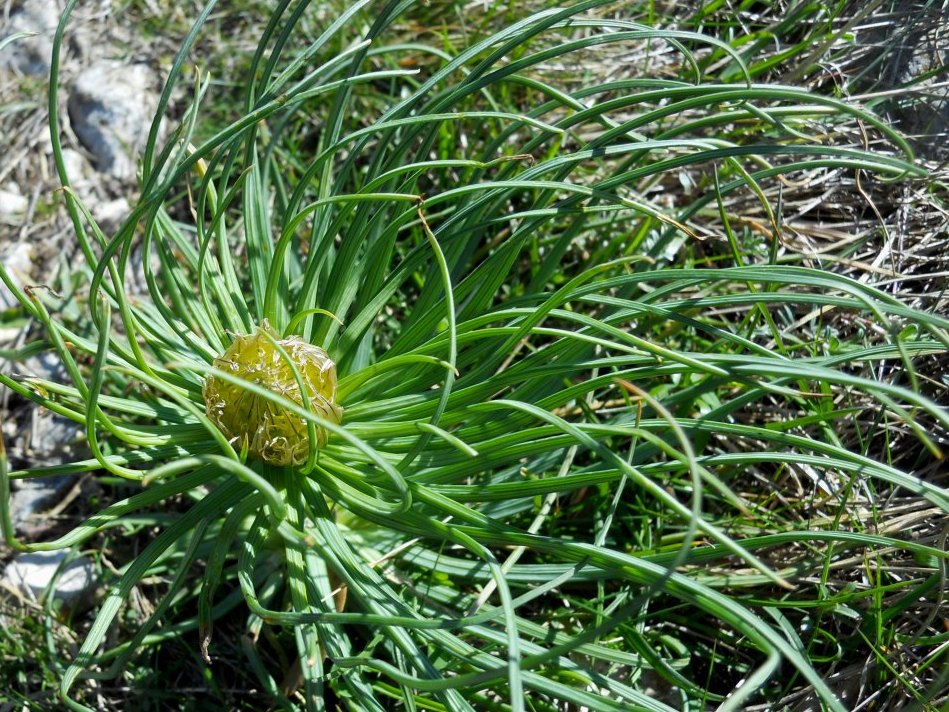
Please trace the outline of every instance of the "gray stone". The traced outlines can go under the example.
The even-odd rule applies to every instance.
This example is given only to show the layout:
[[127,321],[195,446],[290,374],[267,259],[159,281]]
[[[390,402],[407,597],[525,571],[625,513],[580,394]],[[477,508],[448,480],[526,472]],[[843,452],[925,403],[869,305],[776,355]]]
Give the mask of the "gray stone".
[[[53,594],[55,598],[69,605],[79,604],[92,592],[96,584],[94,568],[92,562],[88,557],[80,556],[64,564],[68,555],[66,550],[18,554],[7,566],[2,577],[4,583],[18,591],[25,597],[35,601],[48,592]],[[55,588],[49,589],[55,579]]]
[[39,514],[58,503],[75,480],[75,476],[63,475],[51,477],[20,479],[12,481],[15,488],[11,493],[9,506],[11,520],[17,532],[29,534],[49,527]]
[[62,7],[59,0],[25,0],[19,9],[11,14],[8,22],[0,28],[0,39],[19,32],[34,32],[34,36],[17,40],[0,53],[0,71],[13,71],[27,75],[44,76],[49,74],[51,65],[52,43]]
[[[58,354],[52,350],[46,350],[24,359],[18,369],[23,375],[60,383],[68,382],[67,372]],[[46,420],[53,420],[51,417]]]
[[[13,431],[4,433],[11,450],[11,457],[31,467],[57,465],[71,459],[81,459],[88,454],[82,426],[64,417],[45,413],[38,407],[30,405]],[[10,514],[11,521],[19,533],[29,536],[47,529],[55,522],[50,518],[42,516],[42,512],[60,503],[76,480],[75,474],[37,478],[16,478],[11,481]]]
[[90,152],[97,170],[127,181],[135,177],[137,159],[144,146],[157,103],[156,95],[151,90],[152,72],[143,64],[127,65],[111,61],[102,61],[94,64],[81,73],[70,93],[68,101],[68,111],[72,127],[82,145]]
[[[65,461],[83,459],[89,455],[82,426],[62,416],[49,414],[37,406],[30,404],[20,414],[16,422],[11,419],[5,424],[4,433],[15,469],[21,466],[35,467],[60,465]],[[56,518],[42,514],[52,507],[61,506],[78,477],[74,473],[36,478],[16,478],[12,479],[9,506],[11,522],[18,533],[30,540],[41,535],[56,524]]]

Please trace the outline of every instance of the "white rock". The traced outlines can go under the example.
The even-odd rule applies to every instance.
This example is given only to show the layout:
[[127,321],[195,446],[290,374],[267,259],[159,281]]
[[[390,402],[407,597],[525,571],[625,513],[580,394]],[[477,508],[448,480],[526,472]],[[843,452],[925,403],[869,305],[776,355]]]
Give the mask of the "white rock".
[[86,194],[92,183],[90,175],[93,171],[87,160],[80,152],[70,148],[65,148],[62,152],[62,159],[68,179],[73,188],[82,196]]
[[52,50],[52,43],[62,7],[60,0],[26,0],[18,11],[11,15],[8,22],[0,28],[0,39],[18,32],[35,32],[35,36],[20,39],[9,45],[0,53],[0,71],[14,71],[25,74],[44,76],[49,74]]
[[[31,244],[26,242],[20,242],[10,245],[0,256],[0,260],[14,283],[21,288],[31,282],[33,265],[33,249]],[[19,303],[4,283],[0,282],[0,311],[18,307]]]
[[29,202],[27,198],[22,195],[16,187],[17,186],[9,185],[0,190],[0,223],[11,225],[19,225],[28,208]]
[[65,366],[57,353],[53,350],[46,350],[21,360],[18,370],[27,376],[34,377],[58,383],[65,383],[69,380]]
[[93,216],[100,229],[107,235],[111,235],[118,231],[125,219],[131,211],[128,201],[124,198],[118,198],[110,201],[94,204],[92,207]]
[[112,61],[99,61],[83,71],[69,94],[68,111],[72,127],[80,141],[92,156],[97,170],[125,180],[134,178],[137,158],[144,146],[157,104],[156,95],[151,91],[152,75],[148,67],[142,64],[128,65]]
[[[4,582],[30,599],[38,599],[47,591],[61,565],[67,557],[68,551],[55,551],[27,553],[16,556],[7,566],[2,577]],[[94,569],[91,560],[84,556],[79,556],[66,564],[56,582],[53,593],[57,599],[69,604],[75,604],[92,591],[95,585]]]
[[119,229],[131,210],[128,200],[122,197],[104,201],[96,185],[96,173],[82,154],[72,149],[63,149],[63,162],[70,184],[80,200],[89,208],[97,225],[107,235],[113,234]]

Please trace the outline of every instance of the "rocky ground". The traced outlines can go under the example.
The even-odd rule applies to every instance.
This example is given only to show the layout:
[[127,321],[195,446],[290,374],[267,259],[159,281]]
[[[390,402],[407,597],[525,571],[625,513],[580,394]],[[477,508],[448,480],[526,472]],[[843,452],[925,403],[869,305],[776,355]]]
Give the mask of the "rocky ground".
[[[69,220],[57,191],[63,181],[60,170],[107,235],[125,218],[136,191],[136,161],[156,109],[160,78],[157,62],[114,16],[110,2],[86,3],[76,11],[64,41],[58,102],[64,162],[59,168],[54,162],[49,129],[48,90],[54,37],[63,5],[53,0],[28,0],[16,6],[7,2],[0,15],[0,38],[25,31],[34,35],[15,40],[0,51],[0,258],[18,285],[47,285],[60,291],[71,282],[71,257],[77,248]],[[51,465],[75,456],[83,448],[80,425],[50,415],[4,391],[3,396],[3,433],[12,467]],[[13,522],[23,537],[38,537],[55,524],[56,515],[78,494],[76,475],[15,482],[12,503]],[[6,286],[0,288],[0,345],[6,358],[1,367],[11,373],[57,379],[63,376],[55,360],[42,353],[21,359],[12,358],[36,334]],[[3,581],[22,596],[33,597],[43,590],[64,559],[63,553],[18,555],[6,566]],[[75,600],[93,585],[90,565],[81,558],[68,563],[57,585],[62,597]]]

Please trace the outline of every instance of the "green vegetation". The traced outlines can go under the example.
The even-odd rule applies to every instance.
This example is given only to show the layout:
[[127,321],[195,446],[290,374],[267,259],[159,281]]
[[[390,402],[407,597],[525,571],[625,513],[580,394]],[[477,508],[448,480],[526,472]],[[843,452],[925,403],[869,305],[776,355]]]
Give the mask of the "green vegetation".
[[[228,709],[595,710],[780,709],[810,697],[827,711],[851,708],[855,679],[882,709],[937,709],[947,696],[945,614],[948,490],[940,468],[949,420],[944,404],[949,322],[927,303],[903,297],[877,269],[855,274],[887,229],[845,231],[855,210],[880,213],[895,187],[942,190],[901,132],[843,93],[805,87],[825,53],[842,53],[853,32],[839,3],[759,4],[785,19],[755,28],[712,2],[673,22],[652,3],[493,4],[477,14],[453,3],[357,2],[338,12],[281,0],[260,28],[255,55],[231,58],[243,74],[217,82],[192,63],[207,28],[222,22],[210,1],[180,41],[141,165],[141,194],[120,230],[106,236],[70,190],[60,145],[58,61],[75,1],[69,3],[57,39],[49,111],[64,199],[85,259],[73,288],[83,316],[71,319],[58,292],[20,288],[0,271],[69,374],[68,384],[0,375],[8,389],[84,426],[92,457],[62,466],[11,471],[0,457],[0,500],[6,509],[11,478],[90,472],[106,493],[64,535],[47,542],[18,541],[3,511],[6,541],[21,551],[74,547],[109,552],[104,595],[86,622],[73,621],[76,649],[63,656],[49,626],[48,656],[63,699],[73,708],[185,709],[196,702]],[[342,421],[327,417],[291,388],[287,397],[213,366],[238,334],[252,334],[266,319],[280,337],[299,335],[335,360]],[[305,421],[310,445],[304,465],[277,467],[248,454],[245,442],[227,440],[207,416],[201,388],[210,374]],[[24,682],[23,698],[50,690],[46,671]],[[22,641],[0,637],[0,661],[21,656]],[[160,141],[159,118],[170,108],[178,118],[169,136]],[[147,290],[133,294],[125,276],[140,267]]]

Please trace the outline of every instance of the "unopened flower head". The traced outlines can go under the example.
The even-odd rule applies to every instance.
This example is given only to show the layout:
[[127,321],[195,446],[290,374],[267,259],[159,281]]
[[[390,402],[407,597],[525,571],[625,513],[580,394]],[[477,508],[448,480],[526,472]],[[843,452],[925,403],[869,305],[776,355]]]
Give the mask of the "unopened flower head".
[[[305,397],[314,413],[328,421],[339,424],[343,410],[336,402],[337,381],[335,364],[323,349],[308,343],[297,335],[278,340],[275,332],[266,321],[253,334],[237,336],[225,352],[214,360],[214,367],[257,385],[303,406]],[[206,379],[203,390],[208,416],[240,449],[247,445],[248,454],[277,466],[302,465],[307,459],[310,447],[306,419],[241,386],[212,375]],[[295,366],[304,387],[303,392],[290,364],[275,346],[274,341],[280,346]],[[317,448],[325,445],[328,436],[325,428],[317,426]]]

